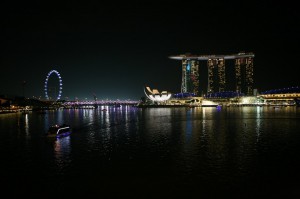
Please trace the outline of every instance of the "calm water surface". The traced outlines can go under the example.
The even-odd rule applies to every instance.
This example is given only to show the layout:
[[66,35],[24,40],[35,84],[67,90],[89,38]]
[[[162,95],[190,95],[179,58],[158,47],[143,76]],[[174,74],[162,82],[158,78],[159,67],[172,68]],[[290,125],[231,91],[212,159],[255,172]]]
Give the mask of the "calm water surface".
[[[188,198],[253,198],[257,197],[272,198],[300,198],[300,108],[294,107],[273,108],[269,107],[225,107],[220,109],[212,108],[158,108],[138,109],[127,105],[120,108],[106,107],[109,111],[79,109],[71,110],[49,111],[45,114],[31,113],[27,114],[15,113],[0,116],[0,122],[1,194],[14,198],[26,197],[31,198],[121,198],[125,197],[144,198],[169,198],[173,197]],[[49,126],[58,123],[71,124],[73,130],[70,136],[58,139],[46,138],[45,134]]]

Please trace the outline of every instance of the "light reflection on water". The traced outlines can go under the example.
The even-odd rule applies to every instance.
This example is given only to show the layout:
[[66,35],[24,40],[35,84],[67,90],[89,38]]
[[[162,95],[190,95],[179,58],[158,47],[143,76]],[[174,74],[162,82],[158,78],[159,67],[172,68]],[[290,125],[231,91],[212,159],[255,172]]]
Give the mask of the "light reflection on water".
[[[40,177],[48,179],[49,183],[55,181],[54,175],[60,177],[60,185],[75,189],[74,194],[83,192],[96,193],[97,189],[106,194],[111,186],[123,190],[128,196],[130,187],[135,187],[142,192],[151,187],[164,193],[198,193],[209,195],[215,191],[229,195],[235,195],[253,193],[268,184],[263,191],[270,194],[282,184],[273,182],[276,171],[280,181],[285,181],[290,177],[300,175],[297,163],[300,159],[298,155],[300,139],[299,132],[300,109],[295,107],[288,107],[277,109],[266,107],[223,107],[219,109],[210,107],[204,108],[162,108],[138,109],[130,106],[114,107],[103,106],[96,109],[80,109],[49,111],[44,116],[36,113],[7,115],[0,115],[0,145],[3,162],[8,162],[3,179],[11,186],[17,177],[16,172],[29,180],[28,189]],[[49,140],[44,135],[49,125],[66,123],[72,125],[72,135],[56,140]],[[45,181],[40,182],[41,190],[50,185]],[[182,192],[175,188],[181,187]],[[87,182],[82,185],[81,181]]]
[[25,114],[25,128],[26,136],[30,135],[29,134],[29,125],[28,118],[28,114]]
[[60,172],[64,172],[63,170],[70,165],[72,161],[71,154],[71,141],[70,136],[68,136],[64,137],[55,139],[54,144],[54,156],[57,168],[59,168]]

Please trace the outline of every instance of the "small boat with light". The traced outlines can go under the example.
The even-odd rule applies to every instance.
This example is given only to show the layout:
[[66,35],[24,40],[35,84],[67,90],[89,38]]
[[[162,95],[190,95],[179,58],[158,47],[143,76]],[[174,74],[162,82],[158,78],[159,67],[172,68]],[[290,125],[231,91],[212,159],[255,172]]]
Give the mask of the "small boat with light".
[[61,125],[57,125],[57,124],[55,125],[50,127],[47,133],[47,137],[54,137],[58,138],[67,136],[71,134],[71,128],[70,126],[65,124]]

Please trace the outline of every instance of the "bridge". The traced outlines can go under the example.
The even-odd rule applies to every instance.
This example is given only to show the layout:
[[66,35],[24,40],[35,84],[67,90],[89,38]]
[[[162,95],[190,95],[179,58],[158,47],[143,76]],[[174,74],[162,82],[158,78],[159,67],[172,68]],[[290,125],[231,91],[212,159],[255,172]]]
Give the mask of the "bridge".
[[258,96],[262,98],[263,98],[267,104],[293,104],[299,106],[300,106],[300,88],[298,87],[289,87],[291,88],[276,89],[263,92]]
[[291,88],[275,89],[263,92],[259,95],[261,97],[267,100],[293,100],[299,98],[300,98],[300,88],[298,87],[289,87]]
[[96,106],[94,105],[101,106],[105,106],[122,105],[135,105],[139,103],[139,101],[133,100],[97,100],[91,101],[85,100],[87,101],[67,101],[62,103],[63,106],[69,106],[73,107],[82,106]]
[[261,97],[268,100],[294,100],[296,98],[300,98],[300,93],[287,93],[285,94],[268,94],[258,95]]

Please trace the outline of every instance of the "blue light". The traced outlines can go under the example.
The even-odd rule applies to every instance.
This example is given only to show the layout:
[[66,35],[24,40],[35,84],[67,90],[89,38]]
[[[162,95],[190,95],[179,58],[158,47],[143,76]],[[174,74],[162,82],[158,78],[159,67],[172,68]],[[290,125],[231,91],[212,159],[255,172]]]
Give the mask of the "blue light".
[[69,130],[68,132],[62,133],[56,136],[56,138],[60,138],[65,137],[71,134],[71,132]]
[[187,71],[191,70],[190,69],[190,64],[188,64],[187,67]]

